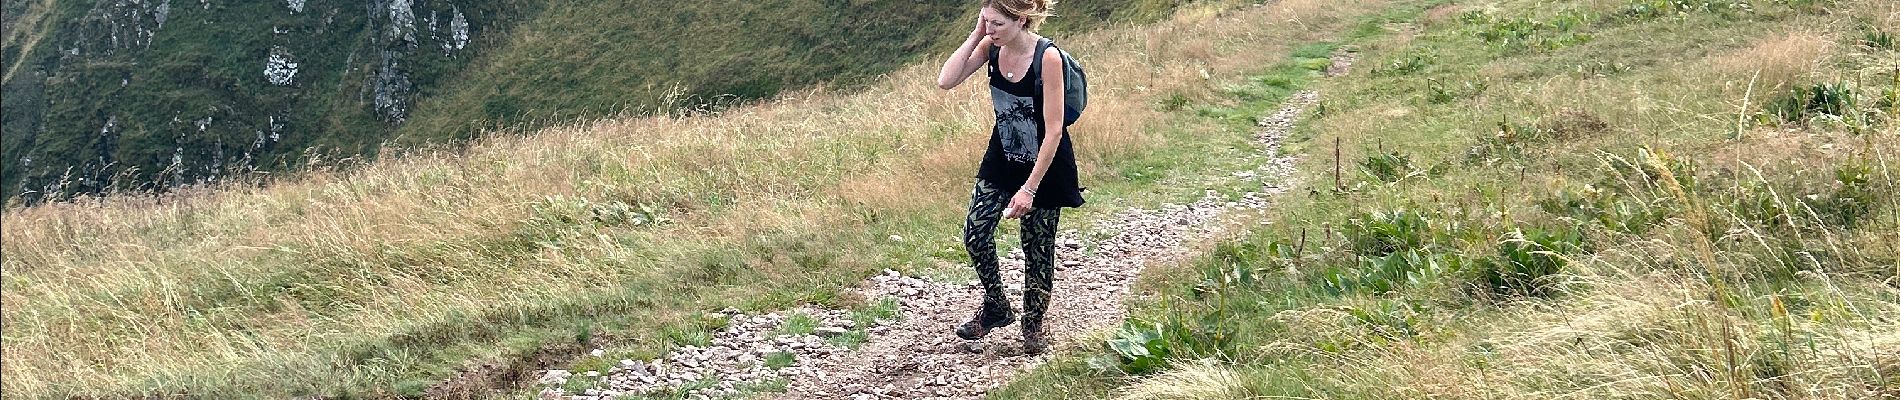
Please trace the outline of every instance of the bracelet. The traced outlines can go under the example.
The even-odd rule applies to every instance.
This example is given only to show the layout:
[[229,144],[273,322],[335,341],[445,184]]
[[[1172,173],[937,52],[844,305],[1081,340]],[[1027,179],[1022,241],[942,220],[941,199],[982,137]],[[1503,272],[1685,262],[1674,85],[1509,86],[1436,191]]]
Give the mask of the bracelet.
[[1032,196],[1032,197],[1036,195],[1036,190],[1027,187],[1023,187],[1018,190],[1021,192],[1026,192]]

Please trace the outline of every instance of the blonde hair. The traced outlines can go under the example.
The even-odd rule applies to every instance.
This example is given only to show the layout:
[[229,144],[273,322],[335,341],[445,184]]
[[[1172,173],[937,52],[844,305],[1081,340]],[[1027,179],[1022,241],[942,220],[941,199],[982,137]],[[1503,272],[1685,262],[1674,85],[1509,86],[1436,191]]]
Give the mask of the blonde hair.
[[1036,30],[1047,17],[1053,16],[1052,10],[1057,1],[1053,0],[982,0],[982,6],[992,8],[1012,19],[1025,22],[1028,30]]

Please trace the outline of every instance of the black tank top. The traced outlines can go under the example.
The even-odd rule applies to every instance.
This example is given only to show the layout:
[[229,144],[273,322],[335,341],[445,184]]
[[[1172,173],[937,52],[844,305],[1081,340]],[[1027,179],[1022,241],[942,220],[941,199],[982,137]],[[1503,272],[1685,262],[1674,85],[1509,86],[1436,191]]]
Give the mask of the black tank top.
[[[990,89],[996,120],[988,147],[977,175],[1005,193],[1013,193],[1022,187],[1030,175],[1044,140],[1043,95],[1036,82],[1040,79],[1039,63],[1034,62],[1019,82],[1010,82],[1003,76],[997,63],[998,51],[993,45],[989,50],[988,75]],[[1084,203],[1078,181],[1072,145],[1065,126],[1056,153],[1037,190],[1033,206],[1040,208],[1079,207]],[[1043,49],[1052,45],[1046,38],[1040,40],[1032,57],[1041,57]]]

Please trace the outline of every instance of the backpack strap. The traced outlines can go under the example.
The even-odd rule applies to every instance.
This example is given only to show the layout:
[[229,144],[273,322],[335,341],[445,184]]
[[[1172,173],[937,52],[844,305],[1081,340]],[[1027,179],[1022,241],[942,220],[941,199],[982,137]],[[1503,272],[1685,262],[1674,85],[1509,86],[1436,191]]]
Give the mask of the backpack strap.
[[1035,50],[1032,55],[1032,60],[1029,69],[1025,72],[1035,79],[1034,85],[1037,95],[1041,95],[1043,83],[1041,79],[1041,68],[1044,51],[1055,46],[1054,41],[1044,36],[1038,40]]

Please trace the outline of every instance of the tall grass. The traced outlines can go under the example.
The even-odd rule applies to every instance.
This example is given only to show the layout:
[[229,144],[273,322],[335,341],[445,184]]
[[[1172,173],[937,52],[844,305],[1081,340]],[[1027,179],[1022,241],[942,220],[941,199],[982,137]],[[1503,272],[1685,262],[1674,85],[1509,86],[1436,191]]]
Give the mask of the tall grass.
[[[1000,392],[1004,398],[1103,394],[1153,398],[1159,383],[1199,376],[1203,398],[1422,398],[1501,399],[1615,398],[1774,399],[1894,398],[1900,395],[1900,330],[1900,247],[1899,114],[1865,102],[1898,83],[1890,48],[1835,45],[1863,40],[1862,19],[1893,20],[1891,5],[1862,2],[1555,2],[1409,2],[1366,24],[1383,28],[1353,44],[1375,74],[1317,83],[1327,112],[1309,117],[1287,148],[1301,155],[1300,182],[1314,186],[1282,200],[1256,229],[1189,263],[1152,269],[1143,287],[1158,300],[1138,303],[1128,327],[1158,333],[1145,343],[1173,357],[1157,361],[1122,358],[1116,338],[1087,342]],[[1331,169],[1356,159],[1365,175],[1333,191]],[[1852,98],[1812,108],[1812,87],[1825,83]],[[1776,114],[1774,105],[1791,97],[1813,114],[1792,122]],[[1436,97],[1444,82],[1474,82],[1474,91]],[[1564,16],[1581,21],[1558,30],[1534,23]],[[1628,9],[1668,5],[1668,13],[1628,13]],[[1551,44],[1520,48],[1498,45],[1507,36],[1516,43]]]
[[[856,94],[817,89],[784,94],[770,102],[695,113],[615,119],[549,128],[529,136],[493,136],[458,150],[427,151],[347,169],[313,169],[265,186],[207,187],[154,197],[113,197],[4,210],[4,392],[7,397],[123,396],[166,394],[220,397],[415,395],[433,383],[479,363],[525,363],[541,349],[608,338],[624,352],[657,352],[700,329],[695,313],[732,306],[756,311],[803,302],[835,303],[837,291],[884,267],[918,265],[952,247],[963,198],[982,147],[990,112],[979,84],[943,94],[928,83],[937,66],[925,63],[900,69]],[[1135,201],[1197,190],[1176,180],[1124,181],[1119,176],[1133,166],[1148,168],[1206,141],[1169,126],[1170,116],[1155,110],[1159,93],[1208,98],[1214,89],[1207,79],[1270,62],[1288,42],[1309,40],[1349,16],[1381,5],[1291,0],[1256,9],[1207,4],[1187,8],[1165,23],[1104,31],[1064,39],[1096,76],[1091,114],[1073,129],[1084,181],[1101,182],[1093,201]],[[883,241],[892,233],[916,240]]]

